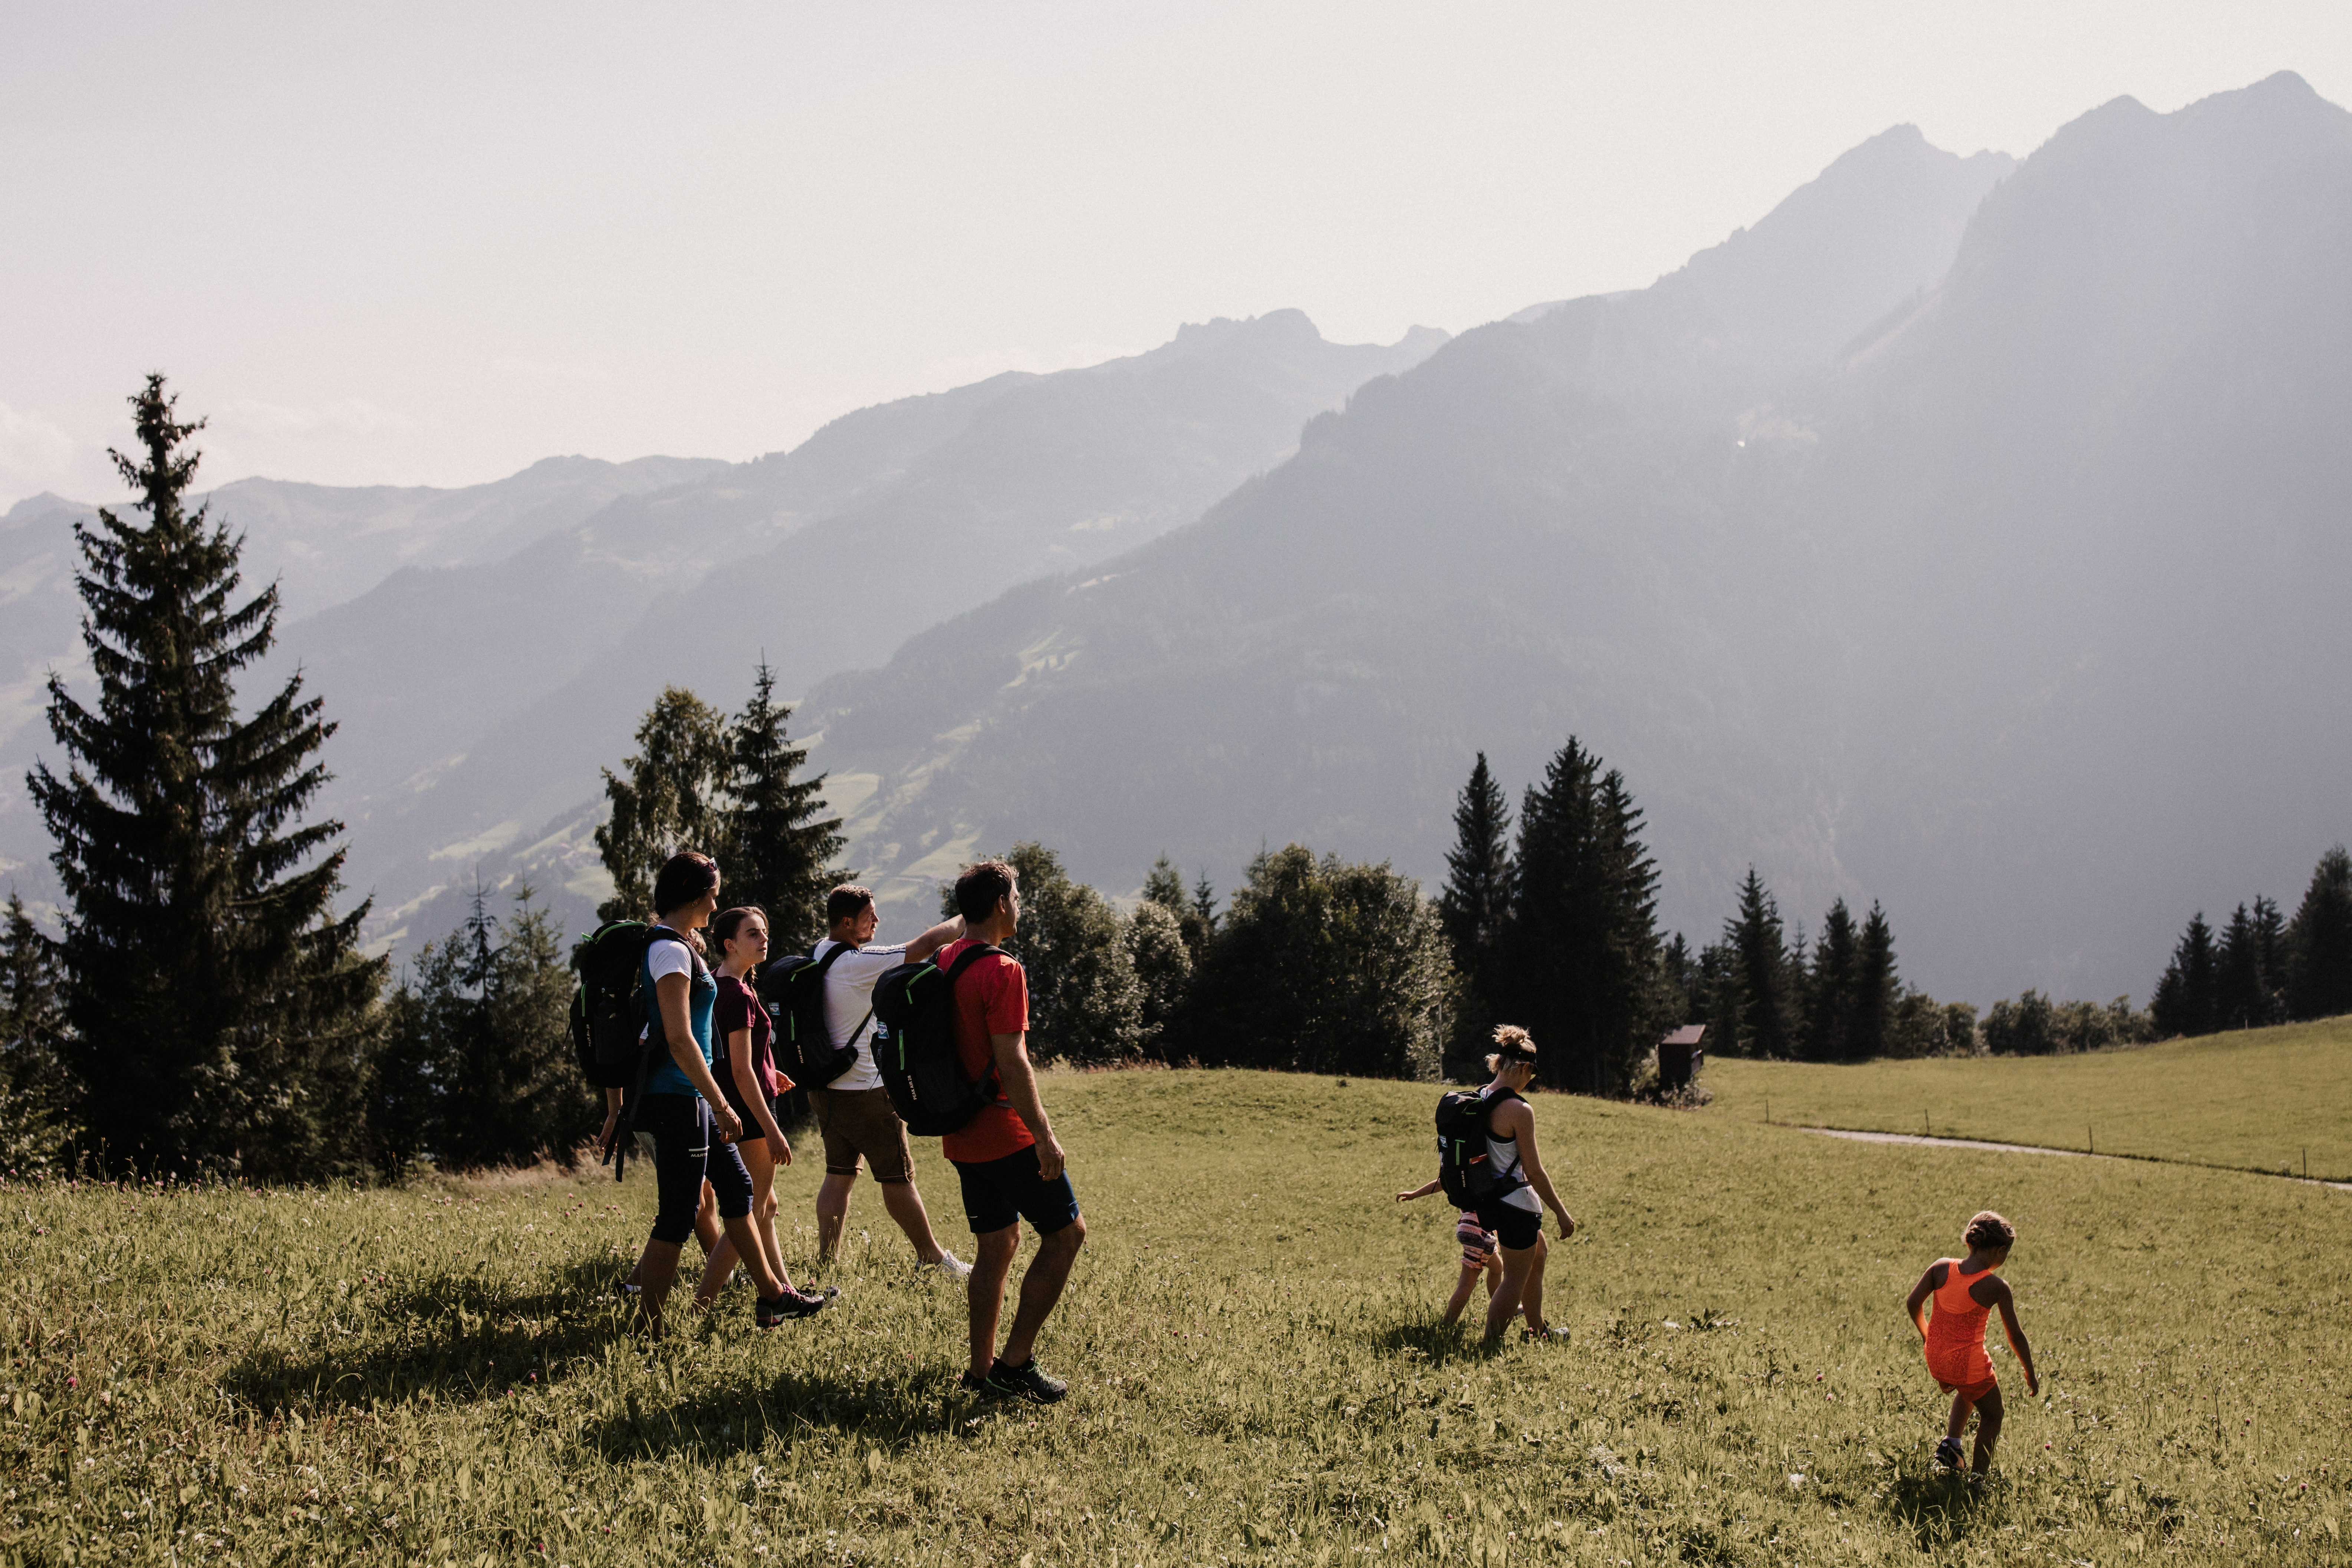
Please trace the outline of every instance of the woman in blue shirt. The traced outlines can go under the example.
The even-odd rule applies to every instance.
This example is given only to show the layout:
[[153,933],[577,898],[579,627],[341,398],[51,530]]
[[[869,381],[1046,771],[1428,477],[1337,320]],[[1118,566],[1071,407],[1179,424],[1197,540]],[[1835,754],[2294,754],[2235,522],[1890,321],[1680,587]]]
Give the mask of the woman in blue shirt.
[[648,1047],[667,1047],[647,1074],[634,1127],[654,1138],[658,1201],[653,1230],[634,1276],[642,1314],[654,1333],[661,1332],[663,1305],[674,1282],[683,1245],[693,1231],[705,1180],[711,1184],[720,1221],[758,1289],[754,1319],[761,1329],[821,1310],[828,1297],[797,1291],[781,1271],[771,1267],[751,1229],[752,1183],[734,1143],[743,1128],[713,1078],[711,1021],[718,986],[703,959],[700,931],[717,909],[721,873],[715,861],[697,852],[682,851],[665,863],[655,882],[656,925],[646,956]]

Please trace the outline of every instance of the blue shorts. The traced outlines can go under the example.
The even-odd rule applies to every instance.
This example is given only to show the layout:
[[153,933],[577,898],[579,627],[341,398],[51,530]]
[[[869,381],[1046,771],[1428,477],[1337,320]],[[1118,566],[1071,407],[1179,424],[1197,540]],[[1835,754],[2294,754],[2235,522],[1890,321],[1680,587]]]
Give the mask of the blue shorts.
[[1066,1171],[1050,1183],[1041,1179],[1037,1152],[1033,1145],[994,1161],[977,1163],[951,1162],[958,1171],[969,1225],[974,1235],[992,1234],[1025,1218],[1040,1237],[1061,1231],[1080,1217],[1079,1205]]

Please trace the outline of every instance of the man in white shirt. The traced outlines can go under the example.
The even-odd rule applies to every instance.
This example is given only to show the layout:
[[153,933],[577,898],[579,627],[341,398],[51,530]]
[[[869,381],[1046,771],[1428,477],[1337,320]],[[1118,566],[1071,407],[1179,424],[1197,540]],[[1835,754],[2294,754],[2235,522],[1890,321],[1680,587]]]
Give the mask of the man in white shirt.
[[904,1125],[894,1110],[872,1058],[872,988],[879,976],[903,963],[919,962],[963,933],[961,916],[935,926],[902,947],[868,946],[878,921],[871,892],[861,885],[845,884],[829,893],[826,908],[828,936],[815,944],[811,956],[822,961],[835,945],[852,949],[835,960],[824,976],[826,1032],[835,1048],[855,1044],[856,1062],[828,1085],[807,1089],[822,1137],[827,1172],[815,1199],[821,1258],[832,1259],[844,1234],[849,1196],[863,1160],[871,1165],[886,1208],[913,1246],[922,1264],[961,1280],[971,1267],[945,1250],[936,1239],[912,1175],[911,1156]]

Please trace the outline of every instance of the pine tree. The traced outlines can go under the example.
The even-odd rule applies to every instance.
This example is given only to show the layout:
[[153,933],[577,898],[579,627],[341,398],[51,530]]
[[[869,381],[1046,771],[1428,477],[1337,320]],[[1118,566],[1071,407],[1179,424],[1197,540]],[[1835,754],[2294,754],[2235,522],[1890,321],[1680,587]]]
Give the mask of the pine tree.
[[1475,1062],[1484,1054],[1494,1026],[1500,1021],[1495,1000],[1502,985],[1503,941],[1514,894],[1514,865],[1509,847],[1511,813],[1481,751],[1457,802],[1454,816],[1457,842],[1446,857],[1449,876],[1436,905],[1462,985],[1455,1012],[1455,1036],[1451,1054],[1458,1060]]
[[1497,1013],[1529,1028],[1542,1053],[1539,1072],[1553,1086],[1610,1095],[1625,1091],[1634,1064],[1650,1048],[1663,1005],[1657,983],[1658,940],[1654,918],[1656,869],[1642,841],[1642,817],[1619,771],[1601,772],[1600,760],[1571,738],[1548,765],[1543,784],[1528,788],[1520,812],[1514,900],[1502,947],[1510,959],[1504,979],[1492,980]]
[[804,948],[823,934],[824,895],[846,876],[832,864],[845,844],[840,817],[824,817],[824,774],[798,781],[792,775],[806,762],[807,749],[789,744],[784,727],[792,708],[773,700],[773,672],[762,658],[757,668],[752,699],[729,730],[730,767],[722,787],[728,802],[720,860],[727,904],[758,904],[768,911],[774,952]]
[[600,920],[650,918],[653,879],[665,860],[680,848],[698,848],[717,858],[726,877],[730,860],[724,794],[733,765],[731,737],[725,715],[683,688],[666,688],[636,731],[637,753],[624,762],[625,778],[604,771],[611,814],[608,824],[596,829],[593,839],[614,886],[614,896],[599,906]]
[[67,1068],[63,971],[55,947],[40,931],[13,888],[0,928],[0,1173],[24,1176],[58,1169],[79,1130],[72,1113],[80,1089]]
[[2158,984],[2150,1006],[2157,1033],[2162,1037],[2207,1035],[2216,1028],[2217,975],[2212,931],[2200,911],[2193,916]]
[[1142,900],[1159,905],[1175,915],[1181,916],[1189,911],[1189,899],[1179,869],[1163,851],[1157,858],[1147,873],[1141,893]]
[[337,919],[342,824],[299,817],[329,776],[315,756],[332,730],[296,675],[240,722],[234,677],[271,647],[279,600],[273,585],[238,605],[240,541],[184,505],[199,457],[185,445],[203,422],[181,423],[159,374],[132,399],[141,458],[110,453],[147,516],[143,527],[101,509],[95,530],[77,525],[86,644],[99,686],[96,710],[82,707],[56,674],[48,681],[48,726],[71,762],[65,778],[37,763],[27,780],[56,847],[52,859],[68,905],[62,946],[94,960],[70,971],[67,991],[78,1074],[92,1093],[83,1111],[116,1167],[234,1173],[262,1180],[313,1178],[354,1169],[364,1152],[362,1092],[379,1021],[375,1002],[385,965],[361,956],[357,938],[367,903]]
[[1200,921],[1206,936],[1213,938],[1219,929],[1220,921],[1215,893],[1204,869],[1199,873],[1193,887],[1192,898],[1192,912]]
[[1767,1059],[1786,1059],[1793,1057],[1796,1033],[1789,981],[1791,965],[1777,906],[1751,865],[1741,890],[1738,912],[1725,924],[1724,942],[1733,954],[1731,980],[1736,990],[1736,1033],[1726,1033],[1726,1048],[1736,1039],[1738,1054]]
[[2288,927],[2288,1006],[2293,1016],[2301,1020],[2352,1013],[2352,856],[2341,843],[2326,852],[2317,863],[2301,905]]
[[1825,917],[1821,940],[1814,949],[1806,996],[1805,1055],[1816,1061],[1843,1060],[1853,1055],[1853,1039],[1860,957],[1858,932],[1843,898],[1839,898]]
[[[2221,1029],[2256,1028],[2275,1021],[2273,1013],[2273,982],[2264,968],[2264,939],[2257,916],[2241,902],[2221,932],[2215,962],[2215,1026]],[[2257,900],[2258,907],[2268,900]]]
[[1901,986],[1896,968],[1891,925],[1880,905],[1874,900],[1863,926],[1848,1044],[1851,1056],[1868,1059],[1886,1054]]

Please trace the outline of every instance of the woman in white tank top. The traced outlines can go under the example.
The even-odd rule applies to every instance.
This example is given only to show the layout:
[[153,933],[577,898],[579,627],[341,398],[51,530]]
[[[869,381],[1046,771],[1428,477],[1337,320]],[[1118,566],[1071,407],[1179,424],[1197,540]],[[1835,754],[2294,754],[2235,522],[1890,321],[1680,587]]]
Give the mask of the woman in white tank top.
[[1536,1047],[1524,1029],[1506,1024],[1495,1031],[1496,1050],[1486,1060],[1494,1078],[1482,1095],[1490,1104],[1486,1118],[1488,1159],[1496,1174],[1513,1178],[1510,1184],[1478,1205],[1479,1225],[1498,1237],[1505,1276],[1489,1304],[1485,1339],[1490,1344],[1499,1340],[1511,1320],[1524,1309],[1528,1337],[1548,1340],[1566,1334],[1550,1329],[1542,1317],[1543,1274],[1548,1250],[1542,1234],[1542,1215],[1547,1206],[1557,1215],[1561,1240],[1570,1237],[1576,1225],[1560,1202],[1537,1150],[1533,1109],[1521,1096],[1535,1078]]

